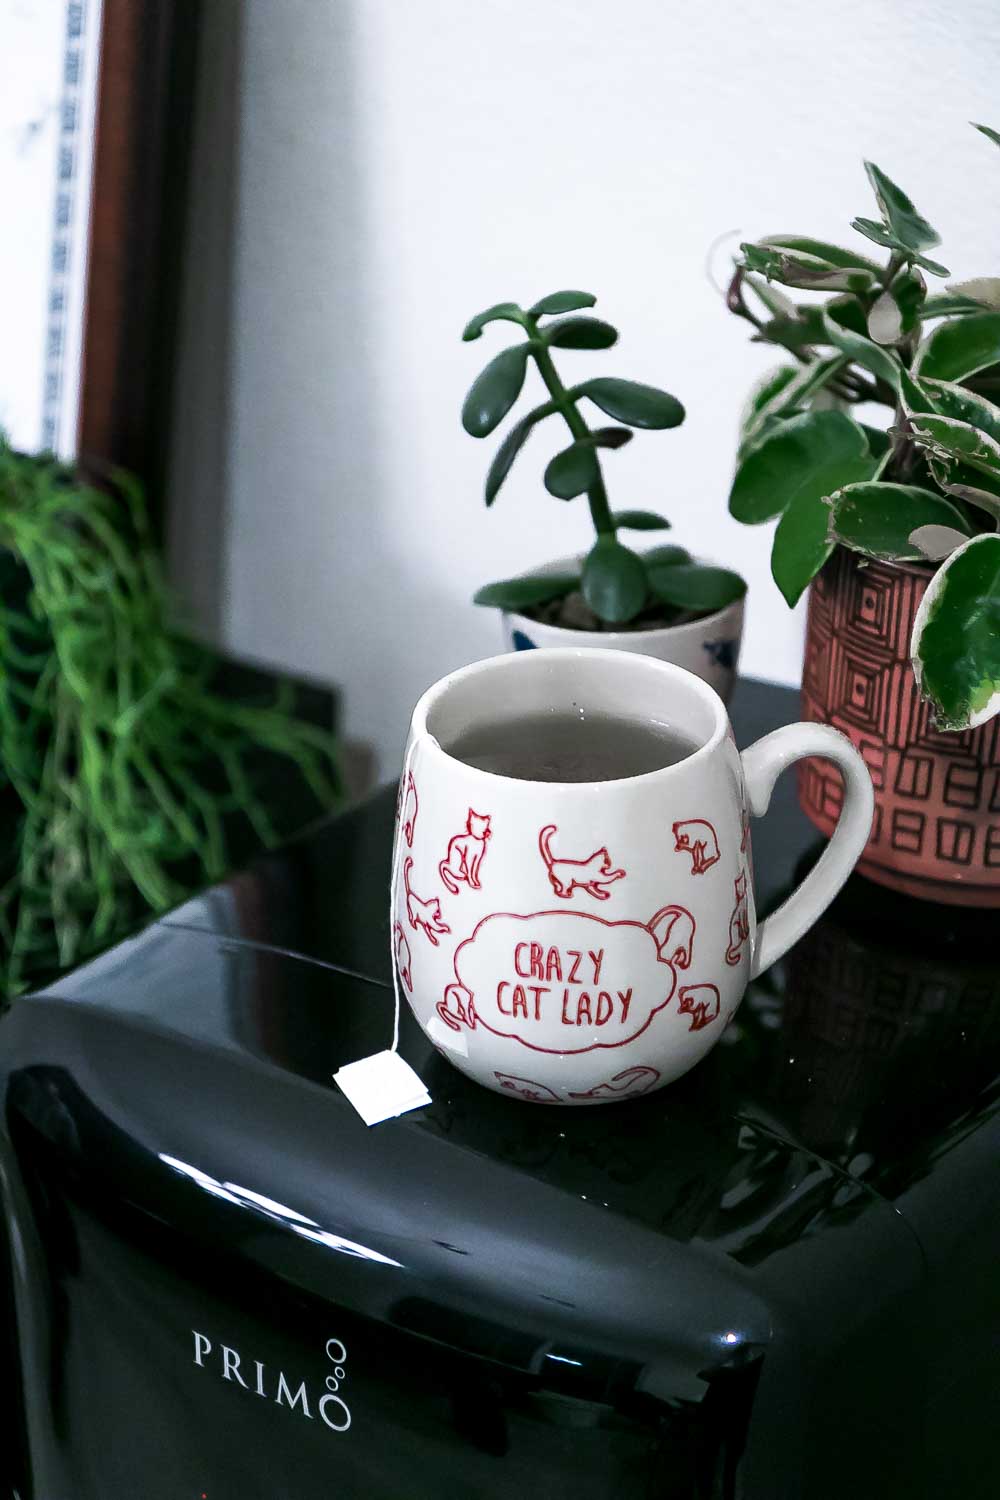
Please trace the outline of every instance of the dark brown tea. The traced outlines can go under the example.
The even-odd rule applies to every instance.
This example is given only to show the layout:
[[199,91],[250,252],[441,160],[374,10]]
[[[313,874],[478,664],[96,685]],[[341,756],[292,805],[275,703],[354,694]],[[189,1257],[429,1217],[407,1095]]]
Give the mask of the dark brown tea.
[[570,712],[545,711],[472,728],[444,747],[453,757],[475,768],[506,777],[534,781],[572,783],[608,781],[646,774],[684,761],[697,747],[695,742],[662,724],[574,710]]

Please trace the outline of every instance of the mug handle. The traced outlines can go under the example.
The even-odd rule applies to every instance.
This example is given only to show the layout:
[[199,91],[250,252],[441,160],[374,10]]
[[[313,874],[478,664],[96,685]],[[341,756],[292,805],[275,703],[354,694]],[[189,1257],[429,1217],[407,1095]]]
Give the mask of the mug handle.
[[847,737],[830,726],[804,722],[784,726],[761,738],[741,754],[751,814],[761,818],[767,811],[777,777],[798,759],[815,755],[832,761],[844,776],[844,800],[840,818],[828,844],[814,868],[785,902],[759,925],[751,970],[751,979],[770,967],[814,924],[840,890],[859,859],[870,833],[874,814],[874,791],[870,774],[861,756]]

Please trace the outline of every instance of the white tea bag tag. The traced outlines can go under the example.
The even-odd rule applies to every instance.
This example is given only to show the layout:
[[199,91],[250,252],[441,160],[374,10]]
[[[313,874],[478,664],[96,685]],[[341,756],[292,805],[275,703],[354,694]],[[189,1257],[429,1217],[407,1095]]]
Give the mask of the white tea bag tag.
[[335,1082],[364,1121],[369,1126],[431,1103],[431,1098],[422,1080],[404,1059],[395,1051],[387,1050],[358,1060],[341,1068],[334,1076]]

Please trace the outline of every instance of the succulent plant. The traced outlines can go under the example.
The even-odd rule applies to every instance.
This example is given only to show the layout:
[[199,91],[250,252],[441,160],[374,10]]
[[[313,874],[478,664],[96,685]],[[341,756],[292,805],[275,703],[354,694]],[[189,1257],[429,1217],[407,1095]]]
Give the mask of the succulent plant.
[[[610,324],[580,311],[596,304],[593,294],[567,289],[546,296],[526,310],[512,302],[498,303],[470,320],[463,333],[464,341],[479,340],[487,324],[513,322],[526,337],[495,355],[473,383],[462,408],[463,427],[472,437],[485,438],[499,426],[521,395],[529,363],[533,363],[549,397],[514,423],[500,445],[485,478],[485,504],[490,508],[531,431],[549,416],[563,419],[573,440],[550,460],[542,478],[548,494],[564,502],[586,494],[597,539],[581,566],[533,573],[483,586],[474,597],[477,604],[521,611],[552,604],[579,592],[593,621],[615,628],[652,612],[664,621],[719,610],[746,592],[744,582],[735,572],[698,563],[680,546],[660,546],[640,554],[619,540],[619,531],[651,532],[669,529],[670,521],[653,511],[610,509],[600,456],[631,442],[634,429],[670,429],[682,423],[685,411],[676,397],[651,386],[617,378],[599,376],[567,388],[553,362],[553,350],[604,350],[616,344],[619,334]],[[580,405],[586,401],[619,425],[590,427]]]
[[[754,326],[754,340],[780,346],[792,359],[768,374],[753,391],[743,416],[739,460],[728,504],[734,517],[751,525],[778,518],[772,550],[772,574],[790,606],[796,602],[838,543],[865,556],[893,562],[937,565],[915,625],[911,646],[915,674],[941,728],[963,731],[1000,711],[1000,367],[1000,277],[977,278],[932,294],[926,277],[946,278],[949,270],[928,255],[940,238],[901,189],[872,162],[865,165],[880,217],[854,219],[852,228],[886,252],[882,259],[806,237],[779,235],[743,245],[726,298],[731,311]],[[860,420],[855,412],[869,402],[890,409],[885,428]],[[796,301],[776,286],[828,295],[822,300]],[[975,127],[997,145],[1000,132]]]

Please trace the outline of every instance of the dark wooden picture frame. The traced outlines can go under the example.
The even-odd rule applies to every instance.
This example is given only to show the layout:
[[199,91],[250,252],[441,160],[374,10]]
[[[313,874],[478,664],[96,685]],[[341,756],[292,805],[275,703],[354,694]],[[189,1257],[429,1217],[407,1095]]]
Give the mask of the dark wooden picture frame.
[[95,473],[119,464],[137,475],[146,487],[152,519],[162,539],[165,530],[164,495],[192,141],[195,86],[203,0],[103,0],[95,134],[89,257],[83,336],[78,451],[81,468]]

